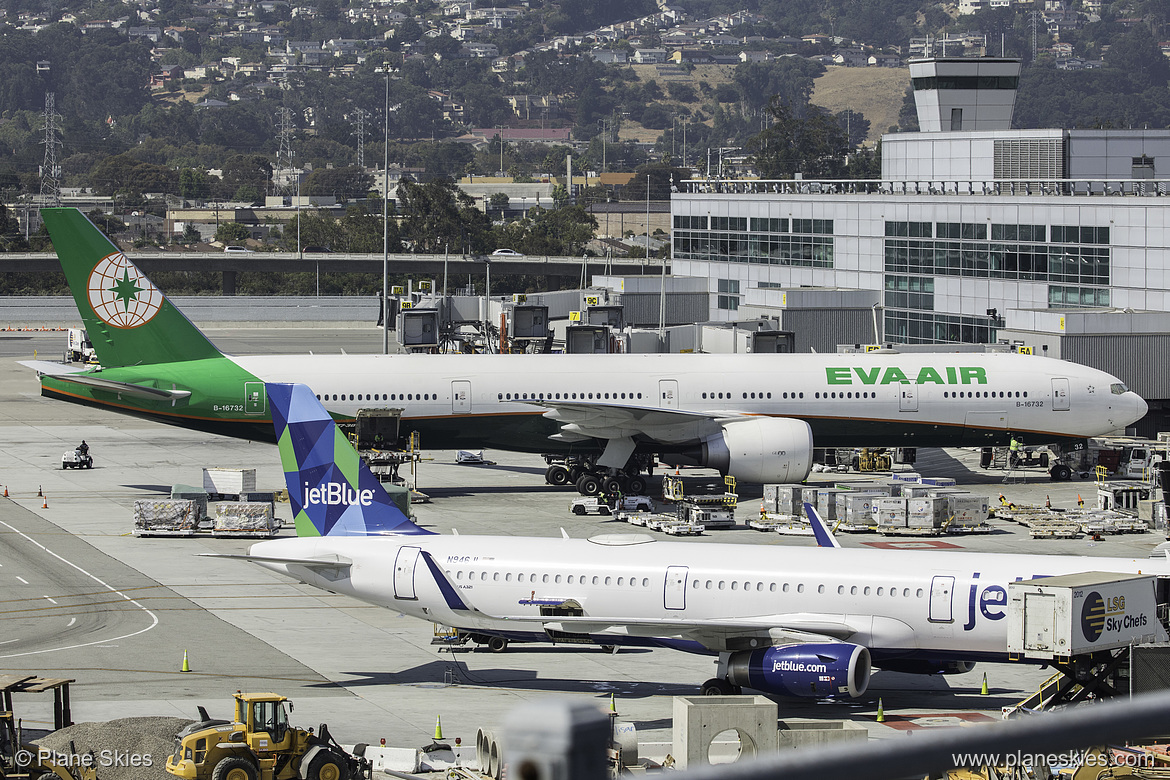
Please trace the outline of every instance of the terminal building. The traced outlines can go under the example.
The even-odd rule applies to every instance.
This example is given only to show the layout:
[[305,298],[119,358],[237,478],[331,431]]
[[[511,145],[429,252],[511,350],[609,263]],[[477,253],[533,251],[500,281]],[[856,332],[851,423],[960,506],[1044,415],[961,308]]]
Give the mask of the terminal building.
[[[993,344],[1003,340],[1112,371],[1150,401],[1154,419],[1164,413],[1160,399],[1170,399],[1170,381],[1146,355],[1167,353],[1170,341],[1170,130],[1011,130],[1011,120],[1020,69],[1019,61],[1006,59],[935,58],[911,61],[910,73],[921,132],[884,135],[881,180],[854,181],[766,180],[691,180],[672,199],[673,273],[707,279],[713,321],[769,316],[790,290],[810,287],[881,292],[878,341],[896,344]],[[1149,417],[1152,430],[1166,427]]]

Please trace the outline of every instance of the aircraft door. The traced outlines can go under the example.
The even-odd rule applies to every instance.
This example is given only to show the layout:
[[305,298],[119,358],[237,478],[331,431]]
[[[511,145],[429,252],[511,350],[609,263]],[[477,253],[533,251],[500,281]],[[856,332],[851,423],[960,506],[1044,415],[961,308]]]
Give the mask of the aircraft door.
[[900,396],[899,407],[901,412],[918,412],[918,403],[917,386],[909,383],[900,384]]
[[1068,378],[1052,378],[1052,409],[1055,411],[1070,411],[1070,387]]
[[255,415],[264,413],[266,404],[265,395],[265,388],[263,382],[244,382],[244,410],[246,414]]
[[956,577],[939,575],[932,578],[931,586],[928,621],[932,623],[953,623],[952,599]]
[[679,407],[678,400],[678,384],[677,380],[659,380],[659,402],[660,408],[669,409],[676,409]]
[[417,562],[421,552],[421,548],[408,546],[404,546],[399,549],[395,559],[393,583],[395,598],[409,600],[417,599],[415,591],[414,576]]
[[471,382],[464,380],[455,380],[451,384],[452,413],[467,413],[471,412],[472,399],[471,390]]
[[1056,613],[1055,606],[1056,600],[1054,594],[1024,593],[1024,650],[1050,652],[1054,650],[1053,640],[1055,632]]
[[664,595],[664,609],[681,610],[685,609],[685,601],[688,571],[688,566],[671,566],[667,567]]

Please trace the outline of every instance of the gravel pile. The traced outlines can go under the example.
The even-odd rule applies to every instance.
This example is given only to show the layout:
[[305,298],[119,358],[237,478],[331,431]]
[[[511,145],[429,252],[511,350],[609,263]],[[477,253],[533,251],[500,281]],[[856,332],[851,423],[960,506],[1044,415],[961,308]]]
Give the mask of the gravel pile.
[[102,722],[84,722],[55,732],[37,741],[41,747],[65,754],[70,753],[70,741],[74,743],[78,755],[84,755],[93,750],[98,780],[174,780],[165,770],[166,759],[174,750],[174,739],[177,732],[193,722],[189,719],[170,717],[135,717]]

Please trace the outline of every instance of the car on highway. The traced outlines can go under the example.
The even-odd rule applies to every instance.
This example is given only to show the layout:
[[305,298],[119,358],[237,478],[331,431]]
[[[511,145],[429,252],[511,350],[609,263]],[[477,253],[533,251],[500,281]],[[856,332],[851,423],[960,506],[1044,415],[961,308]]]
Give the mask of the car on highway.
[[229,245],[224,247],[224,253],[251,253],[254,251],[246,247],[235,245]]
[[510,249],[503,248],[495,250],[492,254],[493,257],[524,257],[523,253]]

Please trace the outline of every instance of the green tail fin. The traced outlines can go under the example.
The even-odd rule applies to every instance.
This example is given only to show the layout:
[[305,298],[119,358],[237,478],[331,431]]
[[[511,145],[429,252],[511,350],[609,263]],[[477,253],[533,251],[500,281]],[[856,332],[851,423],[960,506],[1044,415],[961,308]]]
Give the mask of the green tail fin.
[[76,208],[45,208],[41,213],[90,339],[103,367],[113,367],[218,358],[223,354],[167,298]]

